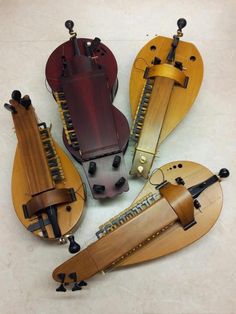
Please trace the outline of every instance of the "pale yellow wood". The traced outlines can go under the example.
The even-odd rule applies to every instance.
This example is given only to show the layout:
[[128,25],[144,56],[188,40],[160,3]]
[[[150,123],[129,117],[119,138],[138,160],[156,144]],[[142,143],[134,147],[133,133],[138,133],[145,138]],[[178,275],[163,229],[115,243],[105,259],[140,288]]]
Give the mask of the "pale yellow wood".
[[[217,182],[205,190],[198,198],[198,199],[202,206],[200,211],[195,209],[195,218],[198,223],[186,231],[177,223],[156,239],[123,261],[118,267],[126,266],[136,264],[161,257],[181,249],[194,242],[206,234],[216,222],[221,212],[223,201],[223,196],[220,183]],[[208,169],[199,164],[186,161],[181,161],[179,162],[173,162],[161,167],[165,178],[172,183],[175,183],[175,178],[180,176],[184,179],[186,188],[202,182],[214,174]],[[148,182],[147,183],[134,201],[141,198],[149,192],[155,192],[155,187]],[[152,183],[158,183],[162,181],[163,177],[161,171],[157,171],[153,176],[151,180]],[[179,168],[178,165],[182,165],[182,168]]]
[[[57,207],[58,217],[58,221],[59,225],[62,235],[64,235],[71,232],[75,229],[82,214],[84,206],[84,200],[85,198],[83,184],[81,180],[80,176],[73,164],[67,156],[59,146],[54,142],[55,148],[61,162],[65,178],[63,181],[55,185],[55,188],[73,188],[77,193],[77,200],[69,204],[58,205]],[[23,214],[22,205],[27,203],[31,198],[30,189],[24,170],[22,166],[20,153],[18,145],[17,147],[14,160],[12,176],[12,192],[13,204],[16,212],[19,219],[26,228],[32,223],[37,222],[37,217],[35,216],[30,219],[25,219]],[[46,229],[48,233],[49,239],[55,239],[54,233],[53,233],[51,225],[47,225]],[[43,238],[42,232],[38,230],[34,232],[35,235]],[[67,212],[66,207],[67,205],[71,205],[71,210]],[[43,218],[47,220],[47,215],[43,213]]]
[[[168,106],[169,101],[174,84],[174,80],[168,78],[162,77],[156,77],[154,83],[144,122],[139,139],[136,147],[130,174],[137,174],[139,167],[141,166],[143,170],[140,174],[145,178],[147,178],[151,167],[155,157],[160,135]],[[145,159],[143,162],[143,157]]]
[[[185,69],[184,74],[189,77],[188,87],[186,89],[176,85],[174,87],[170,99],[160,135],[159,144],[163,141],[184,117],[192,105],[199,91],[203,76],[203,64],[201,56],[196,47],[192,43],[184,42],[181,38],[176,53],[176,60],[183,63]],[[173,39],[165,37],[159,36],[150,41],[140,50],[134,62],[131,73],[130,82],[130,101],[132,117],[134,118],[144,85],[146,81],[143,77],[144,72],[147,66],[152,66],[151,62],[155,56],[159,57],[164,62],[169,51]],[[156,50],[150,48],[156,46]]]

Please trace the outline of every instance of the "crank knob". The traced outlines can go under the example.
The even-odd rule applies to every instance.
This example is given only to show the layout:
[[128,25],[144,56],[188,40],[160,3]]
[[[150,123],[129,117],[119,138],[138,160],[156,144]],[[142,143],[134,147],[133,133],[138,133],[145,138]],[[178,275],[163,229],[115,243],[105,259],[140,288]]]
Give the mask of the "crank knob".
[[72,20],[68,20],[65,22],[65,26],[70,32],[73,31],[74,23]]
[[178,18],[177,25],[180,31],[187,25],[187,23],[186,19],[182,18],[180,18],[179,20]]
[[70,235],[68,238],[68,239],[70,243],[69,248],[69,252],[72,254],[74,254],[80,251],[80,246],[75,240],[73,235]]
[[20,104],[26,109],[28,109],[31,104],[31,100],[29,96],[27,95],[26,95],[20,100]]
[[222,168],[219,172],[219,174],[218,174],[220,178],[227,178],[230,174],[229,170],[225,168]]
[[18,90],[14,90],[11,95],[12,99],[18,102],[19,103],[20,103],[21,97],[21,92]]

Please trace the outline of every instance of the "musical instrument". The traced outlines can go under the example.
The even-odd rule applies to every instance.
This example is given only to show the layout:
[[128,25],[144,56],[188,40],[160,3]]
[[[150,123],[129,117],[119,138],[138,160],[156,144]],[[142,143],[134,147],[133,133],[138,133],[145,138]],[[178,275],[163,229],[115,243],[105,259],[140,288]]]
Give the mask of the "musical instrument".
[[214,175],[211,171],[199,164],[187,161],[175,161],[167,164],[153,172],[148,181],[130,207],[100,226],[96,234],[98,239],[73,257],[56,268],[53,273],[53,279],[61,283],[57,291],[66,291],[64,284],[74,283],[72,290],[81,290],[82,286],[86,284],[85,281],[97,273],[103,271],[107,271],[119,267],[127,266],[158,258],[178,250],[196,241],[208,232],[218,219],[222,206],[222,191],[220,183],[221,179],[229,176],[229,172],[226,168],[221,169],[218,175]]
[[77,226],[83,210],[85,197],[83,185],[79,174],[69,159],[55,141],[51,138],[51,131],[44,122],[39,123],[30,99],[27,95],[22,98],[20,91],[13,91],[10,103],[3,106],[11,112],[18,141],[14,161],[12,180],[12,193],[14,208],[19,219],[26,229],[35,235],[43,239],[56,240],[64,244],[68,239],[70,243],[69,249],[71,253],[75,253],[79,251],[79,246],[75,241],[72,233]]
[[163,141],[184,117],[192,105],[197,95],[200,88],[203,76],[203,64],[201,56],[197,49],[192,43],[180,41],[180,39],[183,35],[182,30],[186,24],[186,19],[179,19],[177,23],[178,27],[177,34],[173,36],[173,39],[160,36],[154,38],[145,45],[138,54],[134,62],[131,73],[130,84],[130,100],[133,123],[131,130],[131,138],[135,144],[135,150],[130,174],[147,178],[157,153],[157,149]]
[[125,168],[123,154],[127,146],[129,138],[129,126],[127,121],[123,114],[111,104],[114,98],[118,87],[117,74],[117,64],[113,54],[98,38],[93,39],[81,38],[76,38],[77,34],[73,30],[74,23],[71,21],[66,21],[65,25],[69,30],[71,36],[70,40],[57,47],[50,56],[46,65],[46,78],[48,83],[52,90],[53,95],[59,107],[63,124],[63,140],[66,147],[75,159],[82,164],[90,186],[94,199],[111,198],[123,192],[128,191],[128,185]]

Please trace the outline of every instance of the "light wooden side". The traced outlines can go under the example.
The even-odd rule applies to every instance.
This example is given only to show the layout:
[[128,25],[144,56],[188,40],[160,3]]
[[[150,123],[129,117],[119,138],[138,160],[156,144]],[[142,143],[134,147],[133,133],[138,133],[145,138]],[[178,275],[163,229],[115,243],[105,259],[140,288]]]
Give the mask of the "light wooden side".
[[[191,228],[185,231],[179,223],[177,223],[162,234],[157,238],[123,261],[118,267],[121,267],[136,264],[161,257],[183,248],[199,239],[207,233],[213,226],[216,222],[221,212],[223,201],[223,196],[221,186],[219,182],[217,182],[205,190],[198,198],[198,199],[202,206],[201,211],[194,209],[195,218],[197,223]],[[208,169],[199,164],[186,161],[176,161],[178,162],[173,162],[161,167],[162,170],[166,179],[172,183],[175,183],[175,178],[180,176],[184,179],[186,188],[199,183],[209,178],[213,173]],[[155,191],[155,187],[148,182],[137,196],[133,203],[148,193]],[[157,171],[151,178],[151,182],[158,184],[162,181],[163,177],[161,171]],[[181,168],[177,167],[182,164]]]
[[18,141],[18,148],[20,152],[21,160],[21,165],[24,169],[24,172],[27,179],[31,195],[34,195],[50,189],[54,188],[54,184],[52,179],[48,165],[38,126],[38,122],[36,116],[33,106],[30,106],[27,110],[21,105],[15,101],[11,99],[11,103],[17,109],[17,113],[12,115],[13,120]]
[[[160,135],[168,106],[169,101],[174,84],[174,80],[168,78],[162,77],[156,77],[153,87],[149,103],[148,108],[142,128],[139,140],[136,148],[131,170],[130,173],[133,174],[137,174],[140,166],[143,168],[141,175],[146,178],[147,178],[155,157]],[[145,157],[145,162],[141,161]]]
[[[54,142],[55,148],[61,162],[65,178],[62,182],[56,184],[55,188],[75,188],[77,200],[74,202],[57,206],[58,217],[58,221],[62,236],[72,231],[76,227],[79,220],[82,214],[84,206],[84,197],[85,199],[83,184],[81,180],[80,176],[73,164],[60,147]],[[25,219],[23,214],[22,205],[27,203],[31,197],[31,193],[29,185],[22,166],[20,153],[18,145],[17,147],[14,162],[13,168],[12,179],[12,192],[13,204],[17,215],[19,219],[26,228],[32,223],[38,222],[36,215],[33,219]],[[47,225],[46,229],[48,233],[49,239],[55,239],[52,229],[51,225]],[[33,233],[39,237],[43,237],[41,230],[38,230]],[[67,211],[65,207],[69,205],[71,207],[71,211]],[[47,219],[47,215],[43,213],[43,219]]]
[[[185,75],[189,77],[188,87],[186,89],[177,85],[174,86],[170,99],[160,135],[159,144],[161,143],[185,116],[191,107],[199,91],[203,76],[203,64],[201,56],[196,47],[191,43],[180,41],[176,51],[176,56],[175,60],[183,63],[185,69],[184,71]],[[134,62],[131,73],[130,82],[130,101],[132,117],[134,118],[137,107],[139,103],[143,87],[144,87],[145,81],[143,77],[144,72],[147,66],[151,67],[151,63],[155,56],[159,57],[164,62],[171,47],[172,39],[166,37],[158,36],[150,41],[140,50]],[[149,133],[151,138],[153,133]]]

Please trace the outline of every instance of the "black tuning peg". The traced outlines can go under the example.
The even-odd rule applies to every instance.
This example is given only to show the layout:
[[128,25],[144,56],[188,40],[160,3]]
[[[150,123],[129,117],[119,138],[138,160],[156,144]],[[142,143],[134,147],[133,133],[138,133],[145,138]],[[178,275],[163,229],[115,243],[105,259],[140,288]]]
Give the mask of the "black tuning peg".
[[118,188],[120,188],[125,184],[126,180],[124,177],[122,177],[115,183],[115,187]]
[[20,104],[27,110],[31,104],[31,100],[29,96],[27,95],[26,95],[20,100]]
[[13,114],[17,113],[17,111],[15,107],[9,104],[5,103],[4,105],[5,106],[3,107],[12,113],[15,113]]
[[72,20],[68,20],[65,22],[65,26],[69,31],[69,33],[72,33],[73,32],[74,22]]
[[185,185],[185,182],[182,177],[177,177],[175,180],[178,185]]
[[93,190],[97,193],[103,193],[105,190],[105,186],[104,185],[100,185],[94,184],[93,186]]
[[90,175],[94,175],[96,171],[96,162],[91,161],[89,164],[89,167],[88,172]]
[[118,168],[120,165],[121,161],[121,157],[118,155],[117,154],[114,158],[112,166],[115,168]]
[[77,281],[77,276],[76,272],[72,272],[74,273],[70,273],[68,276],[73,280],[74,280],[74,284],[72,288],[72,291],[75,291],[82,290],[82,288],[78,282]]
[[229,170],[225,168],[222,168],[219,172],[218,174],[220,178],[227,178],[230,174]]
[[74,284],[72,288],[72,291],[75,291],[82,290],[82,287],[87,286],[87,283],[83,280],[79,282],[76,280],[78,280],[76,272],[72,272],[74,273],[70,273],[68,276],[74,281]]
[[194,201],[194,207],[199,210],[200,210],[201,206],[200,202],[196,199]]
[[182,18],[180,18],[179,20],[178,18],[177,25],[179,30],[182,31],[182,30],[187,24],[187,23],[186,19]]
[[80,251],[80,246],[75,240],[73,235],[70,235],[68,238],[68,239],[70,243],[69,248],[69,252],[72,254],[74,254]]
[[59,278],[61,282],[60,286],[55,290],[58,292],[66,292],[66,288],[64,287],[65,273],[60,273],[59,275],[58,273],[58,278]]
[[21,100],[21,92],[18,90],[14,90],[11,95],[12,99],[18,102],[19,104]]

